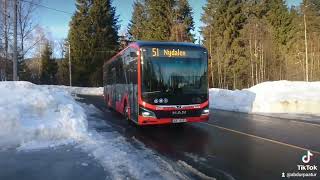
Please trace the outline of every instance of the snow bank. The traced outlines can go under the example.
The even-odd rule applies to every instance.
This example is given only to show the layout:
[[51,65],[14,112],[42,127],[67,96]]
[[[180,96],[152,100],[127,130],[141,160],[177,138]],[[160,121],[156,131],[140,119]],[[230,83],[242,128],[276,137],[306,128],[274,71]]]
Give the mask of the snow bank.
[[45,86],[49,88],[60,89],[67,91],[72,94],[89,95],[95,95],[99,96],[103,95],[103,87],[96,87],[98,88],[92,87],[77,87],[63,86],[51,85],[47,85],[49,86]]
[[[128,139],[116,131],[115,128],[108,124],[104,120],[104,114],[93,106],[77,103],[69,93],[58,87],[39,86],[28,82],[0,82],[0,150],[8,148],[15,148],[20,151],[44,149],[71,143],[72,147],[80,149],[96,159],[104,168],[107,173],[106,179],[187,179],[189,178],[169,163],[150,150],[139,144],[132,143],[133,139]],[[82,163],[83,166],[88,166],[88,163]],[[105,129],[105,131],[97,131],[97,129]]]
[[[173,165],[165,160],[149,149],[145,147],[143,143],[142,143],[134,137],[125,137],[116,130],[119,127],[112,125],[106,121],[104,121],[105,117],[102,111],[98,110],[95,106],[91,105],[81,104],[87,115],[88,125],[88,138],[75,146],[80,148],[96,159],[108,173],[108,177],[105,179],[190,179],[184,175],[186,173],[177,168],[173,167]],[[102,128],[105,131],[101,131]],[[97,131],[98,128],[100,131]]]
[[28,82],[0,82],[0,147],[22,146],[28,143],[40,142],[44,142],[44,144],[54,144],[69,141],[76,141],[81,139],[85,136],[87,129],[87,125],[86,116],[81,106],[77,104],[67,92],[51,88],[40,86],[38,86]]
[[251,113],[283,113],[306,114],[320,114],[320,82],[301,82],[279,81],[275,81],[273,82],[265,82],[252,87],[248,89],[238,90],[233,91],[221,89],[210,89],[210,107],[216,109],[220,109],[224,110]]

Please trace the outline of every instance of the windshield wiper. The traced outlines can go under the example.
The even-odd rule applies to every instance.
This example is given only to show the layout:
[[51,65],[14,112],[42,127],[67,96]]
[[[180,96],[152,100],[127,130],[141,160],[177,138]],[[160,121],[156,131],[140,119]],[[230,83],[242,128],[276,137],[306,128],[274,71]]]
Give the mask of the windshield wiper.
[[143,94],[150,94],[161,93],[163,91],[151,91],[147,92],[143,92]]

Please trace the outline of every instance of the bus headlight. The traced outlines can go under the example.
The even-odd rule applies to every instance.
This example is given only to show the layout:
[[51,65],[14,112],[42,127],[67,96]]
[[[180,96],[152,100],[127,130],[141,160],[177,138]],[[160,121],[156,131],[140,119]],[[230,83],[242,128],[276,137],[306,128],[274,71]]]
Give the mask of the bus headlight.
[[147,117],[156,118],[155,113],[146,109],[142,108],[140,108],[140,113],[143,117]]
[[201,115],[209,115],[210,111],[209,108],[205,108],[205,110],[204,108]]

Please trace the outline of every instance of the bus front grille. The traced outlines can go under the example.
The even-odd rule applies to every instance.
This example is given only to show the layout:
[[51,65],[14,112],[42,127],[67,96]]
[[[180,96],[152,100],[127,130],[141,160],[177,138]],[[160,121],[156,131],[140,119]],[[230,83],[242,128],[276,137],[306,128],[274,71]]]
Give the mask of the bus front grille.
[[155,114],[157,118],[178,118],[195,117],[200,117],[202,112],[202,109],[199,109],[195,110],[181,110],[167,111],[163,111],[157,110],[159,111],[154,111]]

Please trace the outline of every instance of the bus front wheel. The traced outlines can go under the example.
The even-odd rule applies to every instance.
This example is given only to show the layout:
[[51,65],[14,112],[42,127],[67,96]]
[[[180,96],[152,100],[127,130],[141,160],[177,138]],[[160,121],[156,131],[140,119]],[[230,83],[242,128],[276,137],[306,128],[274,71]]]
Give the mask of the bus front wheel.
[[129,108],[127,104],[125,102],[124,111],[123,109],[125,119],[128,121],[130,121],[129,116]]

